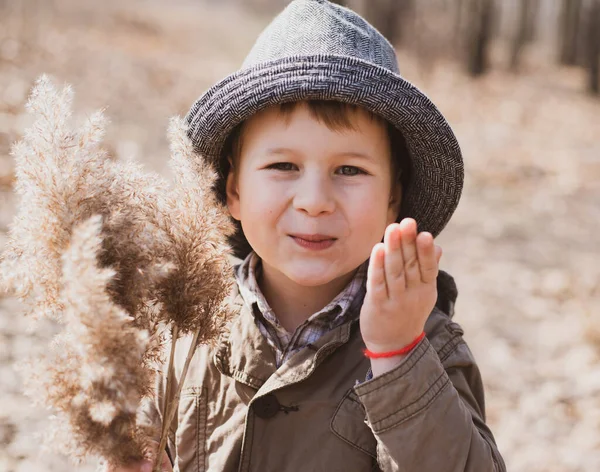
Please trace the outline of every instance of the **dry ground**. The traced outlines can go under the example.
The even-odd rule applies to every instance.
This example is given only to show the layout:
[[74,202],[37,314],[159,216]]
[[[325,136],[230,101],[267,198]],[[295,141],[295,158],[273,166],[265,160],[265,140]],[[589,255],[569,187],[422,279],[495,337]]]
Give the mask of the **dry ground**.
[[[515,76],[500,71],[474,82],[464,76],[457,66],[446,62],[425,70],[407,52],[399,55],[404,75],[425,90],[448,117],[465,151],[466,184],[459,210],[438,241],[444,247],[443,268],[455,275],[460,291],[456,315],[479,362],[486,383],[488,419],[511,472],[590,472],[600,470],[600,163],[600,101],[591,100],[580,92],[583,78],[574,70],[560,70],[531,62],[523,75]],[[0,27],[0,249],[16,204],[9,190],[12,166],[7,150],[27,124],[23,106],[34,79],[44,71],[76,88],[76,112],[84,114],[105,105],[112,122],[106,141],[109,151],[117,157],[138,157],[155,170],[166,171],[167,147],[165,132],[169,115],[183,114],[202,90],[238,66],[266,19],[216,2],[165,2],[155,1],[107,2],[41,1],[0,3]],[[28,333],[15,299],[0,298],[0,472],[92,470],[90,465],[75,469],[59,457],[39,453],[39,443],[32,434],[43,429],[46,412],[33,408],[20,392],[20,380],[13,370],[14,362],[44,345],[56,328],[47,323]]]

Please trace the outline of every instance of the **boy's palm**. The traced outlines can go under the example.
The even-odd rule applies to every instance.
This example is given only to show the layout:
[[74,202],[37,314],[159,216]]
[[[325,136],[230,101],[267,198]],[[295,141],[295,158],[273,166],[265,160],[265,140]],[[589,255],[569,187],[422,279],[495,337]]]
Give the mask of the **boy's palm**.
[[422,333],[427,318],[434,306],[437,298],[436,280],[441,249],[434,245],[432,234],[424,232],[417,235],[417,225],[413,219],[408,218],[387,227],[383,243],[378,243],[373,249],[368,271],[367,292],[361,311],[360,318],[361,333],[366,346],[370,351],[379,352],[395,351],[409,344]]

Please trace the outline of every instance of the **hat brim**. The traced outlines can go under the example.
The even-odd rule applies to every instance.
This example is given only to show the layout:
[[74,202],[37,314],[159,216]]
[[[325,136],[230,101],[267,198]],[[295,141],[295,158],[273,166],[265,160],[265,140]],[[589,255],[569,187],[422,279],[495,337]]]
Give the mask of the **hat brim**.
[[308,100],[335,100],[361,106],[391,122],[404,136],[411,159],[411,180],[403,194],[402,217],[412,216],[417,221],[419,231],[429,231],[436,237],[446,225],[458,205],[463,186],[464,170],[461,152],[456,138],[445,118],[426,95],[399,75],[369,62],[347,56],[318,55],[314,56],[293,56],[274,61],[261,63],[234,73],[213,86],[194,103],[186,118],[189,125],[188,134],[197,152],[215,164],[221,156],[222,148],[229,134],[238,124],[267,107],[286,102]]

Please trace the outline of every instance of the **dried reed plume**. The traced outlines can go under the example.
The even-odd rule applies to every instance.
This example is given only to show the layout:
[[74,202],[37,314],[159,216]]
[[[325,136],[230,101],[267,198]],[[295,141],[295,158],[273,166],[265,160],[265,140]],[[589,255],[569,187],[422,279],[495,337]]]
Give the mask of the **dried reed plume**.
[[230,315],[227,300],[233,281],[226,240],[233,230],[229,217],[212,192],[216,174],[194,151],[182,119],[172,118],[169,129],[172,157],[170,164],[176,179],[171,187],[159,176],[143,171],[140,164],[113,162],[100,147],[106,121],[101,111],[94,113],[79,130],[70,128],[72,92],[68,85],[59,94],[45,75],[37,81],[26,108],[36,120],[12,151],[16,161],[16,191],[21,198],[5,252],[0,258],[0,272],[9,288],[30,305],[29,314],[47,316],[63,323],[65,329],[54,341],[53,357],[31,362],[29,385],[44,385],[48,392],[42,400],[56,411],[61,428],[55,430],[56,446],[76,459],[89,453],[103,456],[108,462],[125,464],[142,456],[148,443],[135,423],[135,411],[143,395],[149,395],[156,362],[164,360],[163,347],[168,329],[171,341],[166,390],[169,396],[173,377],[173,355],[178,337],[190,333],[194,337],[172,403],[166,404],[158,458],[166,442],[166,428],[176,412],[180,389],[198,343],[210,343],[220,332]]
[[212,190],[216,177],[214,170],[194,152],[186,133],[186,125],[179,117],[171,118],[169,129],[171,155],[170,166],[175,178],[174,185],[164,202],[164,206],[152,221],[165,234],[157,253],[161,259],[170,261],[175,267],[168,276],[159,282],[157,298],[160,302],[165,316],[176,325],[181,333],[200,331],[200,342],[208,342],[220,332],[225,319],[220,316],[208,316],[225,307],[222,303],[231,290],[231,267],[227,257],[229,250],[226,239],[233,231],[231,220],[218,202]]
[[179,117],[171,119],[169,130],[171,154],[170,166],[175,176],[175,184],[166,200],[163,211],[157,213],[153,223],[166,235],[166,242],[158,251],[161,257],[172,262],[175,266],[170,275],[157,283],[157,298],[163,313],[172,323],[171,344],[165,398],[170,398],[173,379],[173,361],[178,335],[194,331],[193,337],[172,404],[166,405],[162,413],[163,423],[155,469],[159,466],[159,458],[166,445],[168,426],[174,417],[185,377],[192,357],[198,343],[207,343],[216,338],[229,318],[230,308],[225,301],[232,288],[231,268],[227,255],[230,251],[225,239],[233,233],[233,226],[223,207],[219,204],[212,190],[216,177],[214,170],[195,153],[186,132],[186,125]]
[[148,342],[148,334],[134,327],[132,317],[124,310],[113,303],[106,289],[115,272],[109,269],[97,267],[97,256],[101,249],[101,218],[95,215],[74,230],[70,244],[63,256],[63,286],[60,300],[64,304],[63,319],[66,328],[54,339],[49,353],[26,365],[26,393],[37,402],[52,406],[55,411],[53,431],[47,438],[53,447],[76,461],[81,460],[91,453],[102,456],[123,464],[141,460],[149,447],[146,438],[156,432],[138,429],[135,419],[142,392],[147,391],[151,381],[151,371],[144,366],[143,358]]
[[[25,131],[23,139],[12,146],[11,155],[15,158],[16,176],[15,191],[21,199],[17,214],[11,226],[5,252],[0,259],[0,268],[5,284],[30,306],[28,313],[34,317],[45,316],[59,321],[64,308],[58,296],[61,282],[61,263],[60,256],[67,246],[74,226],[95,214],[104,215],[103,241],[111,250],[105,252],[103,265],[116,265],[118,276],[112,286],[112,291],[118,303],[131,312],[138,311],[147,295],[147,285],[140,280],[140,271],[147,271],[159,261],[153,257],[150,245],[152,237],[140,208],[154,208],[167,185],[160,177],[142,172],[140,166],[113,163],[100,147],[107,122],[101,111],[94,112],[78,130],[70,126],[72,90],[68,85],[58,93],[46,75],[37,80],[26,107],[35,120],[31,128]],[[152,323],[137,316],[137,326],[148,328]]]

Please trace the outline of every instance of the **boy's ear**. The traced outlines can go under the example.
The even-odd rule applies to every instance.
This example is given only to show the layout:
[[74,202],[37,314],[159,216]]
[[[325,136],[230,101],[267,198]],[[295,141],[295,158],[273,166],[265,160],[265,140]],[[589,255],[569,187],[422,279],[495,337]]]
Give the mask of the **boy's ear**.
[[396,222],[399,216],[401,207],[402,199],[402,186],[400,182],[397,182],[391,190],[388,211],[388,219],[387,223],[388,225]]
[[226,185],[226,200],[228,209],[232,217],[236,220],[240,221],[240,201],[238,185],[238,181],[235,168],[230,157],[229,160],[230,168],[227,176]]

